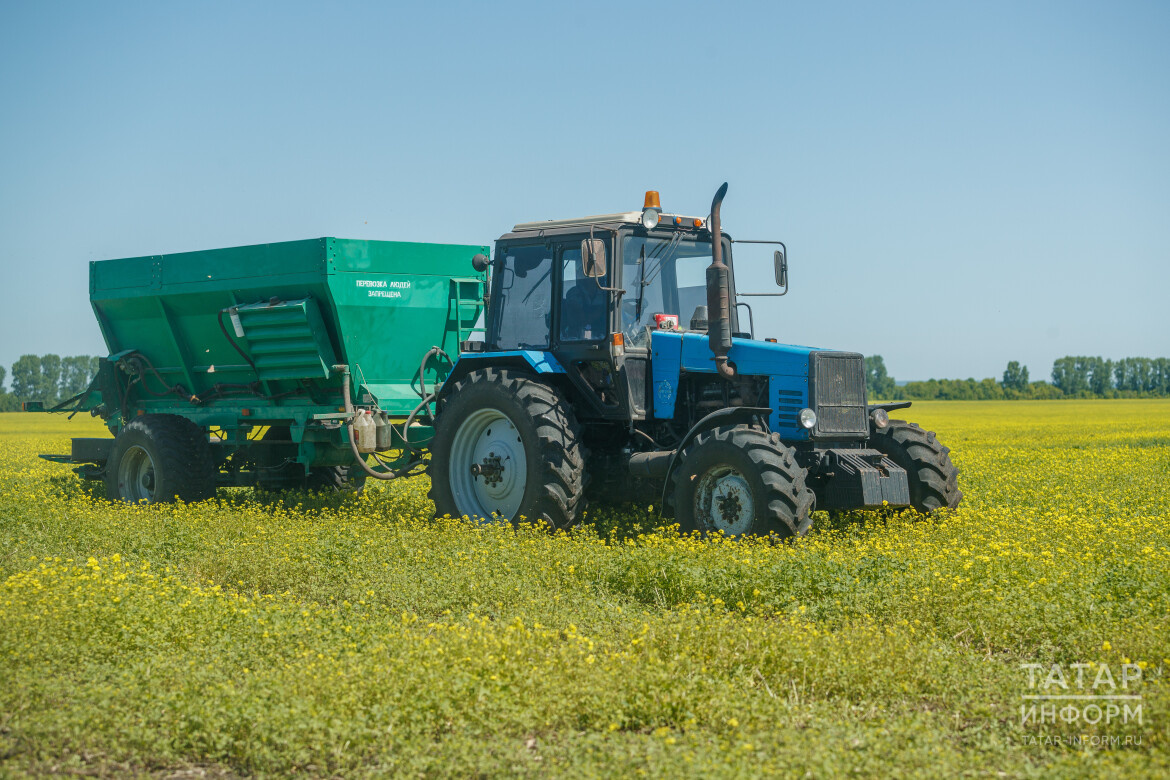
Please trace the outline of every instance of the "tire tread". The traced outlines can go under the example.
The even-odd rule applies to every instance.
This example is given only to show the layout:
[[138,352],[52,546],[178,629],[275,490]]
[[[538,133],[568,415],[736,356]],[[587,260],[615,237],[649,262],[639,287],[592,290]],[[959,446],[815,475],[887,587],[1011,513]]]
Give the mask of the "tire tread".
[[[588,478],[585,466],[587,453],[581,441],[581,428],[572,410],[556,389],[523,372],[490,367],[472,372],[458,381],[439,403],[439,419],[445,405],[462,394],[473,392],[485,384],[494,384],[517,399],[533,422],[538,444],[533,456],[539,458],[542,478],[532,506],[524,513],[526,520],[543,522],[557,529],[568,528],[580,521],[587,504],[585,494]],[[455,514],[453,498],[449,494],[450,488],[433,478],[428,495],[435,504],[437,513]],[[434,468],[435,456],[433,452],[429,472]]]
[[[206,431],[185,417],[168,414],[147,414],[133,419],[119,431],[119,437],[128,432],[139,431],[153,443],[158,459],[154,467],[175,485],[173,495],[156,498],[156,502],[169,502],[176,497],[185,502],[201,501],[214,497],[216,486],[216,466]],[[112,460],[107,465],[107,491],[111,498],[117,499],[117,462],[123,452],[116,439]]]
[[811,513],[815,505],[815,495],[806,483],[806,472],[796,461],[794,450],[783,443],[778,435],[743,426],[724,426],[702,432],[682,450],[678,465],[671,476],[671,486],[667,493],[667,512],[673,515],[677,513],[677,503],[683,488],[682,482],[687,471],[687,461],[713,442],[723,442],[744,451],[757,469],[760,480],[769,493],[764,502],[768,516],[762,519],[768,531],[783,536],[804,536],[811,526]]
[[887,427],[876,431],[871,441],[874,446],[908,471],[912,507],[925,515],[943,508],[953,509],[958,506],[963,496],[957,481],[959,471],[949,457],[950,449],[938,441],[935,433],[921,428],[918,424],[900,420],[891,420]]

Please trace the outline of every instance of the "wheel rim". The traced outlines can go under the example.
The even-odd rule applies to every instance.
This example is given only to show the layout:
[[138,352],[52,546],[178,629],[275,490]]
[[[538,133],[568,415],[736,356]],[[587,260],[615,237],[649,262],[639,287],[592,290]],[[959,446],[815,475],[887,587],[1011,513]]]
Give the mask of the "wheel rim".
[[708,470],[698,481],[695,493],[695,515],[711,529],[721,531],[731,537],[746,533],[751,529],[755,515],[754,503],[750,487],[743,474],[731,466],[721,465]]
[[119,461],[118,468],[118,488],[120,497],[124,500],[132,502],[146,501],[153,502],[156,488],[156,475],[155,466],[149,453],[142,446],[134,445],[126,450]]
[[461,514],[480,519],[515,519],[526,489],[527,462],[523,444],[515,424],[502,412],[496,409],[479,409],[461,422],[454,436],[449,466],[450,484],[456,507]]

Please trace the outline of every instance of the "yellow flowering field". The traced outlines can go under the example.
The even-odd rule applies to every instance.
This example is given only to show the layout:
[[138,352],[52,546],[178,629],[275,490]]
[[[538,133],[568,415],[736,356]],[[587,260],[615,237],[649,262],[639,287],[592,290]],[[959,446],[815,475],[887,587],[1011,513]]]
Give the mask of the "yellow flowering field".
[[64,467],[38,460],[37,452],[66,452],[70,436],[101,435],[95,420],[0,414],[0,776],[66,774],[192,776],[283,775],[835,776],[1168,776],[1170,770],[1170,401],[917,403],[903,415],[939,432],[960,469],[965,504],[949,516],[820,513],[809,537],[788,545],[679,536],[646,507],[592,509],[587,525],[565,535],[431,519],[425,477],[371,487],[360,497],[222,490],[212,503],[155,507],[114,506]]

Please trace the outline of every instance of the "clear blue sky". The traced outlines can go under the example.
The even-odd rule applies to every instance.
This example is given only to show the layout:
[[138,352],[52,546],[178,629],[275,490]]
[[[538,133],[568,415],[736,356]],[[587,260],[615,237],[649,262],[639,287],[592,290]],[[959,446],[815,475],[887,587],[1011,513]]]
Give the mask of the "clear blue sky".
[[[738,238],[782,238],[790,249],[792,292],[757,304],[757,332],[784,341],[882,354],[897,379],[998,376],[1009,359],[1025,361],[1034,378],[1047,378],[1053,358],[1068,354],[1168,356],[1170,349],[1170,2],[625,4],[533,3],[4,3],[0,8],[0,262],[6,287],[0,314],[0,363],[9,366],[21,353],[105,353],[87,299],[87,260],[326,236],[488,244],[517,221],[640,208],[643,190],[659,189],[665,209],[705,215],[714,188],[729,180],[724,224]],[[740,289],[768,284],[767,258],[739,256]]]

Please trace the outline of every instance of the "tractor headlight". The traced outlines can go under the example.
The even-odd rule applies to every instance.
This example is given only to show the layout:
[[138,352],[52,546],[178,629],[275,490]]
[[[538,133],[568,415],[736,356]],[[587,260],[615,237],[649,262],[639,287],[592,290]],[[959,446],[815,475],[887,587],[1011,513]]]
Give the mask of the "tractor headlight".
[[799,417],[799,422],[802,427],[810,430],[815,427],[817,420],[817,416],[814,410],[808,408],[800,410]]
[[884,409],[874,409],[870,416],[874,426],[879,429],[886,428],[890,423],[888,412]]
[[645,229],[650,230],[658,226],[660,219],[660,210],[652,207],[648,207],[643,210],[641,218],[641,223]]

